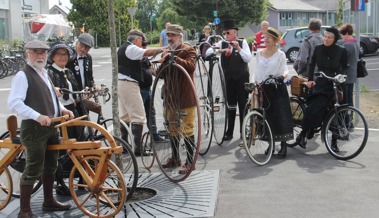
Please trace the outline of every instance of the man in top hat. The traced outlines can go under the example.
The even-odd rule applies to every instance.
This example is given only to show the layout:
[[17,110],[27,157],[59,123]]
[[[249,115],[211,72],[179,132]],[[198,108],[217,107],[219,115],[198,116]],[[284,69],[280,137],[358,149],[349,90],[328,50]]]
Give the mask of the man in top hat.
[[[186,147],[187,153],[186,161],[179,170],[179,174],[185,174],[189,171],[195,169],[194,159],[195,143],[194,133],[195,129],[195,117],[197,100],[192,91],[192,84],[188,83],[186,79],[180,79],[185,76],[178,73],[177,78],[178,83],[173,83],[165,79],[165,84],[162,90],[164,98],[164,102],[174,102],[179,105],[181,113],[186,114],[186,116],[181,116],[182,123],[179,125],[171,121],[177,119],[177,112],[163,104],[165,108],[165,117],[168,121],[168,129],[172,151],[171,155],[162,166],[164,168],[173,168],[180,167],[181,163],[179,147],[180,137],[183,136],[184,143]],[[183,44],[183,29],[181,26],[173,24],[168,26],[166,29],[166,33],[168,40],[170,50],[181,50],[174,54],[175,62],[186,70],[190,77],[193,83],[194,79],[196,60],[196,52],[193,47],[185,44]],[[161,59],[158,61],[165,65],[172,55],[168,52],[164,52]],[[171,71],[170,73],[175,73]]]
[[[66,67],[73,72],[76,80],[78,84],[78,89],[81,90],[85,89],[87,87],[91,88],[92,87],[96,89],[96,90],[100,90],[100,87],[95,84],[94,80],[92,63],[92,56],[88,53],[94,45],[94,40],[93,36],[87,33],[82,33],[74,43],[74,51],[73,58],[68,62]],[[77,110],[80,116],[86,114],[81,107],[81,104],[77,104]]]
[[[131,123],[132,133],[134,137],[135,147],[134,154],[140,157],[141,153],[141,142],[143,127],[146,122],[146,115],[144,107],[143,100],[141,96],[139,84],[144,82],[144,78],[141,61],[144,56],[151,56],[162,48],[148,49],[142,48],[142,44],[146,38],[144,34],[140,30],[133,29],[128,32],[127,42],[122,45],[117,51],[118,59],[118,100],[120,117],[124,122]],[[127,137],[127,133],[125,129],[121,128],[123,139]]]
[[[249,82],[249,72],[248,63],[252,58],[246,39],[238,39],[237,33],[239,32],[233,20],[224,20],[224,27],[225,41],[218,41],[215,46],[220,47],[218,51],[221,55],[221,63],[225,76],[227,96],[227,101],[229,106],[238,106],[240,116],[240,127],[242,126],[244,109],[248,96],[248,92],[244,89],[244,83]],[[231,140],[233,137],[236,113],[236,109],[230,109],[228,113],[228,127],[223,139],[225,141]],[[207,50],[206,56],[208,56],[213,53],[213,49],[211,48]]]
[[65,108],[58,100],[53,85],[49,80],[47,72],[45,68],[47,60],[47,50],[50,48],[45,43],[38,40],[31,40],[25,46],[26,50],[25,55],[28,62],[23,69],[16,74],[12,81],[11,88],[7,103],[10,111],[17,114],[22,120],[20,132],[21,142],[26,148],[26,164],[25,169],[20,179],[20,207],[19,218],[36,217],[32,212],[30,205],[30,200],[34,184],[37,179],[41,178],[43,184],[44,200],[42,209],[45,211],[53,211],[68,210],[71,206],[56,201],[53,196],[53,186],[55,178],[55,173],[58,163],[58,151],[47,150],[47,145],[57,143],[58,139],[58,133],[50,118],[68,114],[72,119],[74,117],[73,113]]

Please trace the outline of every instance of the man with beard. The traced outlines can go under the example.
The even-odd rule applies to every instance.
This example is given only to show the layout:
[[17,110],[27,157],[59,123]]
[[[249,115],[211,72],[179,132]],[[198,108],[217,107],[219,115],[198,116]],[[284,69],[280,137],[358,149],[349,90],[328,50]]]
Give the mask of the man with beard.
[[42,209],[45,211],[55,211],[68,210],[72,205],[62,204],[54,199],[53,194],[53,186],[55,178],[55,173],[58,163],[58,151],[54,150],[47,150],[47,145],[58,143],[58,134],[57,130],[51,122],[50,118],[57,117],[61,115],[69,115],[71,119],[74,117],[73,113],[65,108],[58,100],[52,84],[48,77],[47,72],[44,68],[47,61],[47,50],[50,48],[44,43],[37,40],[29,41],[25,46],[26,50],[25,54],[27,61],[25,67],[12,79],[11,90],[8,99],[8,107],[11,112],[17,114],[22,119],[20,132],[21,138],[21,142],[26,148],[26,166],[20,180],[20,209],[19,218],[30,217],[36,217],[32,212],[30,205],[30,200],[34,184],[38,177],[42,179],[44,194],[44,200]]
[[[176,99],[178,99],[178,105],[180,105],[180,111],[187,115],[181,117],[182,121],[179,128],[174,122],[169,121],[175,119],[176,112],[166,107],[165,110],[165,115],[168,122],[168,127],[172,152],[172,156],[166,160],[168,161],[161,166],[164,168],[171,168],[181,166],[181,161],[179,153],[179,144],[180,140],[179,135],[184,135],[184,139],[187,152],[187,159],[185,164],[179,170],[179,174],[186,174],[190,169],[194,170],[193,158],[195,147],[194,130],[194,126],[196,110],[196,97],[191,90],[192,90],[186,79],[180,79],[181,75],[177,75],[179,81],[185,81],[178,84],[173,84],[167,85],[167,81],[165,77],[165,84],[162,88],[164,102]],[[174,58],[177,64],[182,66],[188,72],[193,84],[195,71],[196,59],[195,61],[196,54],[195,50],[191,46],[183,44],[183,28],[178,25],[169,25],[166,29],[166,33],[168,40],[170,50],[181,50],[176,52]],[[161,59],[158,61],[164,65],[167,63],[171,54],[168,52],[164,52]]]

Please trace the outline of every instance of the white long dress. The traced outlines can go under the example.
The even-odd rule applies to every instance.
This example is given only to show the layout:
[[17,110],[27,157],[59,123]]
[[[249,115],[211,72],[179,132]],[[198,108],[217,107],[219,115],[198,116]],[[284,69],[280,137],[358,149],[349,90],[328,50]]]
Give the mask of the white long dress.
[[253,76],[253,81],[263,82],[269,75],[278,76],[282,75],[286,72],[288,72],[287,62],[286,58],[285,53],[280,50],[278,50],[278,51],[268,58],[263,57],[259,51],[257,54],[257,60],[254,73]]

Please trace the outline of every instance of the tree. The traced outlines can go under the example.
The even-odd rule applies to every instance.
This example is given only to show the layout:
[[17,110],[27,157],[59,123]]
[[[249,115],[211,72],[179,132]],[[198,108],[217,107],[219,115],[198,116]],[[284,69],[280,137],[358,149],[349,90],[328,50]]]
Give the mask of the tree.
[[153,30],[157,28],[156,22],[154,18],[157,16],[159,5],[157,0],[138,0],[138,9],[135,16],[138,21],[139,21],[139,25],[140,29],[144,32],[148,32]]
[[[76,27],[82,27],[82,24],[85,24],[85,30],[91,34],[97,34],[98,44],[100,46],[109,46],[110,37],[109,28],[108,17],[109,15],[107,1],[105,0],[94,0],[90,1],[86,0],[71,0],[72,8],[67,16],[68,20],[72,22]],[[131,25],[130,16],[127,12],[126,8],[130,6],[135,5],[135,0],[117,0],[117,4],[115,4],[114,13],[120,16],[120,26],[122,41],[126,41],[126,34],[130,29]],[[118,28],[116,28],[116,33],[118,33]]]
[[335,25],[336,27],[340,27],[343,23],[343,0],[338,0],[338,10],[336,16],[336,20]]
[[213,13],[217,7],[217,15],[222,21],[228,19],[234,19],[238,25],[242,26],[247,23],[260,23],[266,12],[266,7],[267,5],[266,0],[217,0],[212,1],[196,0],[186,1],[188,0],[171,0],[173,6],[175,11],[180,15],[186,17],[186,19],[194,22],[198,25],[204,26],[203,25],[213,21],[214,18]]

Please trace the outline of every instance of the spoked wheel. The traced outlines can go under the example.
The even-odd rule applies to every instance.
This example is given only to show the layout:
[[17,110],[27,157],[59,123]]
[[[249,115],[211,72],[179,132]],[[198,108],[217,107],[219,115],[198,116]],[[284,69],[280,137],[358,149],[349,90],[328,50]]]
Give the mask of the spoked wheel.
[[[124,141],[131,146],[131,147],[133,151],[135,146],[134,143],[134,138],[129,125],[122,120],[120,120],[121,134]],[[110,134],[114,135],[113,129],[114,131],[113,119],[109,118],[110,119],[105,119],[104,121],[100,122],[100,125],[104,127]],[[95,131],[95,135],[99,135],[100,134],[96,129]]]
[[[126,197],[126,188],[121,171],[114,163],[107,159],[104,164],[107,167],[106,172],[103,176],[101,183],[97,185],[91,190],[89,185],[84,182],[84,184],[79,184],[74,182],[74,175],[79,172],[78,168],[74,166],[70,174],[70,187],[71,195],[78,208],[87,215],[93,217],[112,217],[118,214],[121,209],[123,208]],[[86,173],[93,179],[95,179],[95,173],[98,168],[100,160],[100,156],[87,156],[80,160],[81,163]]]
[[327,118],[326,123],[322,130],[323,134],[323,138],[327,149],[331,155],[338,159],[343,160],[348,160],[353,158],[360,154],[364,148],[367,142],[368,136],[368,126],[366,121],[362,113],[358,109],[348,106],[346,107],[338,108],[338,112],[331,112]]
[[142,137],[142,152],[141,154],[142,162],[146,169],[150,169],[153,165],[155,160],[155,155],[154,157],[153,150],[151,140],[151,136],[150,132],[145,132]]
[[222,68],[219,62],[216,61],[213,68],[210,78],[211,77],[213,101],[213,111],[214,133],[214,137],[217,144],[221,145],[223,142],[223,138],[226,131],[227,123],[227,102],[226,87],[224,75]]
[[[160,142],[151,141],[156,159],[159,166],[163,173],[172,181],[177,182],[182,181],[188,177],[194,168],[198,155],[201,137],[201,123],[200,110],[197,95],[192,80],[184,68],[176,64],[169,64],[162,68],[154,81],[152,92],[150,110],[150,116],[156,116],[156,126],[159,134],[169,139],[168,141]],[[194,104],[186,106],[187,102],[195,102]],[[151,123],[148,129],[152,130]]]
[[[131,149],[130,145],[120,138],[115,136],[113,136],[117,146],[122,146],[124,150],[122,154],[122,161],[123,167],[124,168],[120,169],[125,179],[127,190],[128,191],[127,196],[127,200],[131,199],[133,194],[136,189],[138,181],[138,167],[136,158],[134,154]],[[110,147],[110,143],[103,135],[99,135],[96,139],[97,140],[102,141],[103,145]]]
[[[10,164],[10,168],[8,169],[12,178],[12,184],[14,185],[12,191],[12,196],[18,198],[20,197],[20,180],[26,164],[26,150],[24,150],[20,152]],[[32,193],[34,193],[41,187],[42,183],[38,178],[35,183],[33,188]],[[4,139],[10,136],[8,131],[6,132],[0,136],[0,139]],[[18,129],[15,133],[19,136],[20,135],[20,131]],[[0,149],[0,153],[2,153],[7,150]]]
[[13,190],[12,178],[10,173],[7,167],[5,166],[2,167],[4,168],[0,170],[0,190],[1,188],[0,195],[0,211],[7,206],[11,198]]
[[206,67],[202,58],[199,55],[197,61],[197,66],[194,80],[200,107],[200,114],[202,122],[201,141],[199,152],[200,155],[205,155],[208,151],[210,147],[212,142],[213,130],[213,109],[212,111],[213,105],[212,96],[211,83]]
[[242,134],[243,144],[246,150],[249,157],[255,164],[260,165],[265,165],[270,161],[274,147],[273,137],[272,134],[271,129],[266,119],[264,119],[262,115],[256,111],[250,111],[245,117],[243,121],[242,128]]
[[290,147],[295,147],[297,144],[296,139],[297,137],[300,133],[302,129],[302,122],[304,117],[305,107],[304,103],[299,99],[296,97],[291,97],[290,100],[290,105],[292,114],[294,131],[294,136],[293,140],[290,140],[286,142],[287,146]]

